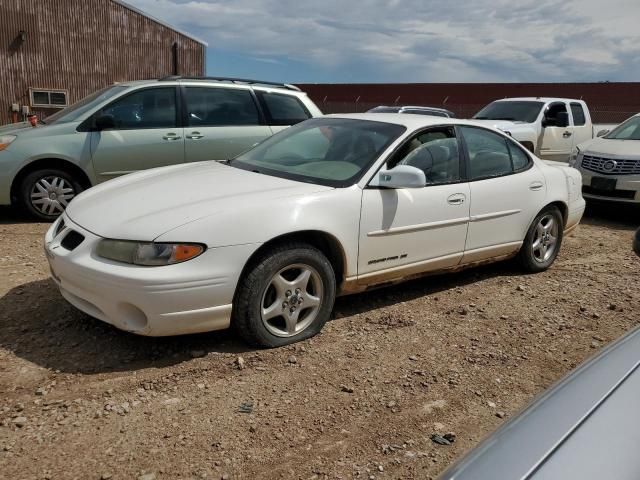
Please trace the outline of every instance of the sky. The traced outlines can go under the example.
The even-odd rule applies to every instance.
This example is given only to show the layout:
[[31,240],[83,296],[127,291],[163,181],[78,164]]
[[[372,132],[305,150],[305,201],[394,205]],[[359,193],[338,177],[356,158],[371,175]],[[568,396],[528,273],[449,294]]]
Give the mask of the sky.
[[640,0],[300,0],[126,0],[147,13],[207,42],[207,74],[296,83],[465,82],[525,82],[640,81]]

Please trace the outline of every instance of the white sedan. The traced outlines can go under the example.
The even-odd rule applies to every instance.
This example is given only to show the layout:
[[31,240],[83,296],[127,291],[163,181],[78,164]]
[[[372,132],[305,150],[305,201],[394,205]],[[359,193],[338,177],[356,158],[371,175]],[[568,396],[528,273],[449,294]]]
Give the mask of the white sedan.
[[310,119],[267,139],[253,149],[226,163],[204,162],[167,167],[132,174],[92,188],[80,195],[46,233],[45,248],[53,277],[65,299],[85,313],[125,330],[144,335],[161,336],[218,330],[232,326],[251,344],[274,347],[305,339],[319,332],[331,314],[336,295],[352,293],[432,272],[450,270],[518,256],[526,271],[539,272],[548,268],[557,256],[564,235],[576,227],[584,211],[580,173],[569,166],[543,162],[503,133],[468,121],[403,114],[349,114]]

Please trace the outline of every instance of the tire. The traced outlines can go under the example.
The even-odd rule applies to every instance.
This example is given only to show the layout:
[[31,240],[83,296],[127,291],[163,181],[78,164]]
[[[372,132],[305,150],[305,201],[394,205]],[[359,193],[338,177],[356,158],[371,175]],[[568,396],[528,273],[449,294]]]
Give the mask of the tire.
[[336,280],[332,265],[321,251],[307,244],[301,243],[288,243],[276,247],[261,257],[249,267],[239,283],[234,302],[232,321],[233,327],[249,345],[272,348],[290,344],[309,338],[319,333],[330,316],[336,296]]
[[42,169],[29,173],[22,181],[19,188],[19,202],[23,209],[32,217],[42,221],[50,222],[55,220],[64,210],[70,201],[83,190],[82,185],[71,175],[63,170],[53,169]]
[[541,272],[549,268],[555,260],[559,252],[563,238],[564,224],[562,215],[557,207],[550,206],[544,209],[538,214],[530,226],[525,238],[519,254],[520,261],[525,270],[534,273]]

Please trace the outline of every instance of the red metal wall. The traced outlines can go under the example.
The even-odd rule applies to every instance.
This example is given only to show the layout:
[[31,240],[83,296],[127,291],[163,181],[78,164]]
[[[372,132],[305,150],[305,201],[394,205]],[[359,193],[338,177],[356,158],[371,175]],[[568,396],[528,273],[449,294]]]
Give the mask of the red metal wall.
[[589,104],[596,122],[604,123],[621,121],[631,115],[640,111],[640,82],[625,83],[607,82],[605,83],[530,83],[526,84],[494,83],[485,84],[473,83],[463,84],[459,83],[385,84],[300,84],[301,89],[305,90],[325,113],[353,111],[364,111],[376,105],[428,105],[448,108],[461,117],[469,117],[478,111],[481,107],[494,100],[507,97],[534,96],[561,97],[583,99]]
[[[138,79],[156,78],[173,73],[172,44],[178,42],[178,72],[187,75],[203,75],[205,67],[205,49],[204,45],[114,1],[108,0],[0,0],[0,124],[10,122],[10,107],[12,103],[29,104],[29,88],[68,90],[69,103],[73,103],[92,92],[115,82]],[[26,31],[26,41],[20,42],[17,36],[20,30]]]

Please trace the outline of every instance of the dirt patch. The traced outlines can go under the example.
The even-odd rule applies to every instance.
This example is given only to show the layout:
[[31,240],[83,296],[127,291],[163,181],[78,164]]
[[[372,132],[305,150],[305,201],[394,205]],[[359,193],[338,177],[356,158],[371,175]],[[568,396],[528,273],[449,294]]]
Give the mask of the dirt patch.
[[[624,210],[611,221],[611,208],[592,208],[580,229],[566,240],[557,263],[546,273],[526,276],[511,262],[425,279],[338,300],[334,318],[319,336],[295,346],[268,351],[249,349],[229,332],[156,339],[128,335],[81,314],[63,300],[50,280],[42,249],[43,224],[24,223],[0,210],[0,477],[15,479],[129,479],[152,473],[157,478],[432,478],[569,370],[640,322],[639,260],[631,253],[632,230],[640,221],[637,210]],[[434,433],[449,439],[448,432],[456,434],[452,445],[439,445],[430,439]]]

